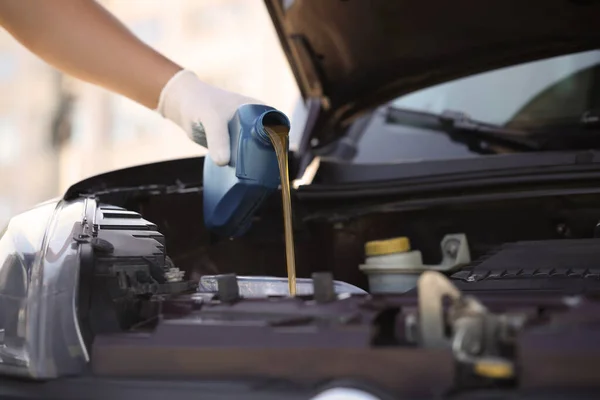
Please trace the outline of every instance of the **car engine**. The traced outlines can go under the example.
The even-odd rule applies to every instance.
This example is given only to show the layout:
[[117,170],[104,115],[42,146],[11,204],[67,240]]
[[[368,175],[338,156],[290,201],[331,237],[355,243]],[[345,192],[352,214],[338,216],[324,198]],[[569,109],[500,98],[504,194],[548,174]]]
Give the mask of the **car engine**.
[[[9,285],[0,288],[0,309],[4,310],[0,370],[3,374],[45,380],[71,376],[91,376],[104,379],[258,380],[313,394],[337,387],[353,388],[380,398],[459,396],[484,397],[490,393],[558,392],[594,386],[599,377],[598,334],[600,259],[596,225],[600,218],[595,195],[570,196],[567,204],[558,197],[463,203],[406,207],[396,201],[341,204],[297,196],[294,211],[299,295],[289,298],[285,279],[283,236],[277,198],[260,211],[249,234],[234,240],[214,236],[203,228],[197,188],[111,190],[78,196],[40,206],[34,219],[47,221],[47,230],[26,231],[31,216],[16,217],[7,228],[17,256],[6,260],[1,271]],[[34,329],[40,321],[50,321],[46,330]],[[43,251],[26,250],[39,242]]]
[[[126,249],[138,249],[141,269],[121,272],[118,257],[98,254],[97,262],[111,270],[111,279],[124,291],[110,300],[116,304],[120,330],[94,334],[91,364],[95,374],[114,377],[180,376],[233,378],[237,376],[262,377],[311,386],[338,381],[354,387],[376,388],[395,395],[424,396],[489,389],[516,390],[593,385],[597,376],[598,357],[593,340],[598,333],[594,325],[599,305],[592,300],[600,287],[598,238],[577,238],[564,221],[558,224],[555,237],[544,240],[519,240],[472,252],[468,233],[448,230],[438,243],[437,263],[422,263],[433,258],[412,249],[409,237],[368,241],[361,247],[363,262],[354,269],[363,275],[363,281],[336,281],[330,270],[315,271],[298,282],[298,297],[287,298],[287,279],[270,276],[239,276],[231,271],[200,275],[194,284],[164,254],[165,238],[138,214],[112,207],[100,206],[103,218],[124,217],[115,225],[100,223],[97,238],[114,243],[116,235],[129,235],[137,240],[154,240],[154,248],[130,245]],[[395,243],[401,251],[390,255],[376,255]],[[339,222],[332,223],[333,232],[342,230]],[[217,241],[212,246],[232,245]],[[475,236],[475,248],[481,246]]]

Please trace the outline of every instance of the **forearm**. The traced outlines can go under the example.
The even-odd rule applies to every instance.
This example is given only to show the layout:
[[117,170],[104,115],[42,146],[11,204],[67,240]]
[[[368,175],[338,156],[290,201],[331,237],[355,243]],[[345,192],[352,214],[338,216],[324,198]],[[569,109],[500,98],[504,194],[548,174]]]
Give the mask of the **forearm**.
[[88,82],[102,86],[114,92],[119,93],[149,108],[153,108],[157,106],[161,90],[167,82],[181,67],[161,55],[139,40],[125,27],[99,4],[92,0],[0,0],[0,24],[14,37],[35,54],[61,71]]

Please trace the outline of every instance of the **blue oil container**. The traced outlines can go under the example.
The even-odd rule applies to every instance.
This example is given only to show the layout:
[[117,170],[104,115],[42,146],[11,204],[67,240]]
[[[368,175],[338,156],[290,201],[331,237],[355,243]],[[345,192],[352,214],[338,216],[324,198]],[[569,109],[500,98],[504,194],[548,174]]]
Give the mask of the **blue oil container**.
[[280,182],[279,168],[275,151],[270,138],[265,130],[265,126],[285,125],[290,128],[290,122],[285,114],[269,106],[251,104],[241,106],[229,122],[228,127],[230,136],[231,156],[229,164],[225,166],[218,166],[211,160],[210,155],[205,156],[203,179],[203,208],[205,225],[210,230],[222,236],[235,237],[241,236],[250,228],[253,215],[268,196],[278,189]]

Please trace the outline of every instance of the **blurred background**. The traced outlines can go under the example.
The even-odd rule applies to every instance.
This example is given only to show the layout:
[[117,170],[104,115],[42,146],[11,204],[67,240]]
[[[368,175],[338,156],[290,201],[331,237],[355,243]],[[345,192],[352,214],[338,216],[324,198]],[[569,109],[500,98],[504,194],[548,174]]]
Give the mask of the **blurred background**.
[[[89,176],[115,169],[157,161],[205,154],[204,150],[190,141],[175,125],[149,110],[127,99],[63,75],[37,58],[19,44],[4,30],[0,30],[0,134],[0,228],[14,215],[42,201],[60,195],[72,184]],[[290,115],[294,130],[299,129],[294,116],[299,113],[298,90],[262,0],[99,0],[144,41],[181,65],[196,72],[201,79],[224,88],[258,98]]]

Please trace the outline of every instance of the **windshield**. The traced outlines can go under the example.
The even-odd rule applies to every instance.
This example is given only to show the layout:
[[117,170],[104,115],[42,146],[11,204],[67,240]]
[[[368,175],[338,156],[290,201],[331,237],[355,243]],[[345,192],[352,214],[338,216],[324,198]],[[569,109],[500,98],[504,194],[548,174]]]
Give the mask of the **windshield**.
[[598,107],[594,102],[594,90],[600,68],[600,51],[596,50],[553,58],[502,69],[465,78],[428,88],[396,99],[391,103],[398,107],[436,113],[452,110],[462,111],[474,119],[499,125],[507,125],[517,122],[521,123],[571,118],[578,121],[584,113]]
[[391,124],[384,111],[390,106],[405,110],[438,114],[450,111],[463,113],[470,118],[485,123],[528,131],[544,132],[554,126],[569,123],[573,126],[580,125],[584,115],[597,113],[600,108],[600,51],[596,50],[547,59],[475,75],[431,87],[397,98],[376,112],[357,140],[357,151],[351,162],[358,163],[380,163],[425,160],[436,160],[471,157],[482,157],[482,153],[439,132],[435,129],[411,126],[397,121]]

